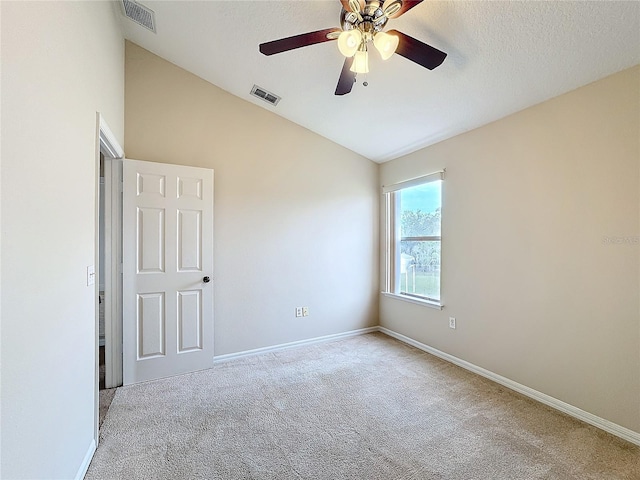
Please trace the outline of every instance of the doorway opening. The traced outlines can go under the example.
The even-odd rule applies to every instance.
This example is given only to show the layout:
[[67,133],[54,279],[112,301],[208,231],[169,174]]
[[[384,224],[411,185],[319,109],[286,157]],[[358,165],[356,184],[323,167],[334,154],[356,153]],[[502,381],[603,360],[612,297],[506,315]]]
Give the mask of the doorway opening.
[[97,278],[95,295],[97,299],[96,316],[96,367],[95,434],[96,446],[98,441],[98,431],[104,419],[115,394],[115,389],[122,384],[121,294],[122,290],[121,271],[121,177],[121,159],[125,156],[123,151],[101,115],[97,112],[97,119],[99,134],[99,152],[96,168],[96,252]]

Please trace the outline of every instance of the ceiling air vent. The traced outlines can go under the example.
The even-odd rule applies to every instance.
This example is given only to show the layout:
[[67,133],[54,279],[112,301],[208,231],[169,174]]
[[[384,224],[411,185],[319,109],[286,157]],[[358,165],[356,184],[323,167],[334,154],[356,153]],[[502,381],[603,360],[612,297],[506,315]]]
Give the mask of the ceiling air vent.
[[256,85],[254,85],[251,91],[251,95],[255,96],[275,106],[280,101],[281,97],[269,92],[262,88]]
[[138,3],[134,0],[122,0],[122,5],[125,16],[142,26],[156,33],[155,18],[154,12],[148,8]]

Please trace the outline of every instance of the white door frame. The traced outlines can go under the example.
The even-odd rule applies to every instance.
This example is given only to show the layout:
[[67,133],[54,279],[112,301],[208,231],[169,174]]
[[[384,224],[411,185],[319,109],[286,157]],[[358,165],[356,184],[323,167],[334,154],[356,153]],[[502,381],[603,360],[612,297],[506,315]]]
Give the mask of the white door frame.
[[[116,320],[121,317],[121,283],[119,263],[121,258],[120,247],[120,211],[119,207],[121,200],[120,194],[114,194],[113,189],[120,190],[120,183],[112,180],[113,175],[117,175],[121,168],[119,159],[124,158],[124,151],[101,114],[97,111],[96,116],[98,145],[96,149],[95,170],[95,262],[96,278],[100,278],[99,267],[100,263],[99,252],[100,224],[99,199],[100,191],[100,155],[104,156],[105,176],[105,286],[105,355],[107,378],[107,386],[122,385],[122,360],[121,347],[122,343],[121,322]],[[95,307],[95,390],[94,413],[94,442],[98,446],[99,398],[99,305],[97,301],[99,294],[99,282],[95,282]],[[113,350],[120,348],[120,355],[114,354]],[[118,329],[121,337],[118,342]],[[118,385],[118,371],[120,380]],[[110,175],[105,175],[108,170]]]

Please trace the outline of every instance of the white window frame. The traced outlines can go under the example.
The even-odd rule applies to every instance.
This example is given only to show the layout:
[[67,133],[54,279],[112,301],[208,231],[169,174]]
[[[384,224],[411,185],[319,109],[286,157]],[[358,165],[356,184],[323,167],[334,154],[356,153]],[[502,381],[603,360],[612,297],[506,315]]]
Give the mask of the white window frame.
[[[444,179],[445,170],[397,183],[383,186],[382,191],[384,198],[385,218],[386,222],[385,237],[385,277],[383,281],[383,295],[439,309],[443,308],[441,288],[439,300],[433,299],[415,294],[397,292],[396,286],[400,284],[400,272],[396,258],[398,254],[398,245],[400,234],[400,226],[396,223],[397,215],[396,192],[412,187]],[[441,236],[424,236],[407,238],[404,240],[427,241],[440,241],[442,246],[442,240]]]

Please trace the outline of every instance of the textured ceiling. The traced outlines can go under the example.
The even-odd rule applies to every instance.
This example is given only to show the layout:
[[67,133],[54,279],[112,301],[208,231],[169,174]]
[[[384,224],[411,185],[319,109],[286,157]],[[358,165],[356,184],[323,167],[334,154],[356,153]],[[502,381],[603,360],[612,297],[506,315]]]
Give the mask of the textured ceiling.
[[[388,22],[386,29],[396,29],[448,53],[443,64],[431,72],[397,55],[384,62],[375,52],[370,55],[370,74],[360,76],[350,95],[333,95],[344,59],[333,41],[267,57],[259,53],[258,44],[291,35],[339,26],[340,1],[175,1],[139,0],[156,13],[157,35],[121,16],[125,38],[233,94],[292,121],[376,162],[387,161],[485,124],[624,69],[640,63],[640,2],[574,1],[424,1],[404,15]],[[249,95],[254,83],[283,98],[275,107]]]

